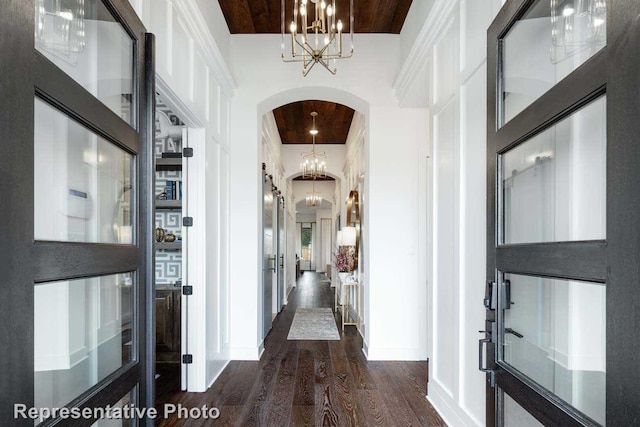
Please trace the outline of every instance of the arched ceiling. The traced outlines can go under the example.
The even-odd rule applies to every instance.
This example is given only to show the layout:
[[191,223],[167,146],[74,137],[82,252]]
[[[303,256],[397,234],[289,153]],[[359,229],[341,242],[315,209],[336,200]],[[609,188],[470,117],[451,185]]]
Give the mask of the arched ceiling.
[[273,112],[279,132],[282,144],[312,144],[312,137],[309,132],[312,126],[312,118],[310,114],[314,111],[318,112],[316,119],[316,126],[319,132],[316,138],[316,144],[345,144],[354,115],[354,110],[344,105],[331,102],[315,100],[306,100],[292,103],[276,108]]
[[[281,0],[218,0],[231,33],[232,34],[281,33]],[[354,0],[354,19],[355,33],[384,33],[399,34],[401,30],[413,0]],[[336,0],[336,7],[339,16],[346,16],[342,19],[345,24],[345,32],[349,32],[348,23],[349,0]],[[286,23],[292,21],[294,0],[285,0]]]
[[[293,177],[293,181],[313,181],[314,179],[310,177],[304,177],[301,175],[294,178]],[[334,181],[336,180],[332,177],[327,175],[328,176],[326,176],[322,178],[315,178],[315,181]]]

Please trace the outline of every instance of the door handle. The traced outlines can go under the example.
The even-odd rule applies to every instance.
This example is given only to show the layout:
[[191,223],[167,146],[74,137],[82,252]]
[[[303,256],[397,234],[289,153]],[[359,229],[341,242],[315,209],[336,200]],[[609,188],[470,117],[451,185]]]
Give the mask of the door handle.
[[484,334],[484,338],[478,340],[478,369],[483,372],[489,375],[489,383],[492,387],[496,387],[496,370],[489,367],[489,360],[485,356],[486,352],[484,350],[489,348],[489,344],[491,344],[491,338],[495,330],[495,322],[491,322],[491,331],[478,331],[483,334]]
[[512,334],[519,338],[523,338],[524,336],[520,333],[516,331],[511,328],[505,328],[504,332],[508,334]]
[[484,366],[485,356],[484,358],[485,353],[484,351],[485,345],[488,345],[491,341],[491,331],[478,331],[485,334],[485,338],[479,340],[479,345],[478,349],[479,353],[479,370],[486,373],[491,372],[492,370]]
[[264,270],[269,271],[276,271],[275,263],[276,259],[276,258],[275,254],[274,256],[268,257],[267,261],[270,262],[272,262],[273,267],[269,267]]

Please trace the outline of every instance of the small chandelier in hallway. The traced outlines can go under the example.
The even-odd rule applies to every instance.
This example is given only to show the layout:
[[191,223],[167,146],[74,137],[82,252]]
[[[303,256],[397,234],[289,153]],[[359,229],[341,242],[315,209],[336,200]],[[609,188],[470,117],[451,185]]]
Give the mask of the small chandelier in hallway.
[[306,205],[309,207],[314,207],[318,206],[322,203],[323,199],[320,193],[315,191],[315,178],[313,181],[312,187],[312,191],[307,193],[306,198]]
[[309,178],[313,179],[326,177],[326,170],[327,166],[326,161],[326,155],[324,151],[320,152],[316,152],[315,147],[315,139],[318,132],[316,125],[316,116],[319,114],[315,111],[310,114],[313,118],[313,124],[312,128],[309,132],[312,136],[312,150],[309,152],[302,152],[302,158],[301,169],[303,178]]
[[[335,60],[353,57],[354,12],[353,0],[350,0],[349,25],[350,37],[349,54],[343,54],[343,21],[337,17],[336,0],[294,0],[293,19],[290,23],[285,23],[285,0],[282,0],[281,5],[282,22],[281,27],[282,32],[281,57],[284,62],[303,62],[303,77],[308,74],[315,64],[319,63],[331,73],[336,74]],[[291,51],[289,57],[285,53],[285,27],[289,27],[290,35]]]

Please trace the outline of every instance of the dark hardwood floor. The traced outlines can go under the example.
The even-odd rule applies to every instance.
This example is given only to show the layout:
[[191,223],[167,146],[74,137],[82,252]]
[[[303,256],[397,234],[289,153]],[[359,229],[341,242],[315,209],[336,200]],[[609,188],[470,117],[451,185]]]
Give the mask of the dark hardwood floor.
[[156,405],[160,412],[165,403],[181,404],[185,407],[216,407],[220,409],[220,418],[216,420],[186,420],[174,418],[157,421],[160,426],[196,426],[205,425],[228,426],[440,426],[447,425],[425,398],[425,388],[428,375],[428,362],[368,362],[362,351],[362,338],[353,326],[347,326],[340,341],[288,341],[287,336],[297,307],[333,307],[333,291],[327,282],[318,281],[321,276],[307,271],[298,281],[298,285],[290,294],[289,303],[274,321],[273,328],[265,340],[265,352],[259,362],[234,361],[229,364],[209,390],[204,393],[180,393],[178,365],[158,365],[157,394]]

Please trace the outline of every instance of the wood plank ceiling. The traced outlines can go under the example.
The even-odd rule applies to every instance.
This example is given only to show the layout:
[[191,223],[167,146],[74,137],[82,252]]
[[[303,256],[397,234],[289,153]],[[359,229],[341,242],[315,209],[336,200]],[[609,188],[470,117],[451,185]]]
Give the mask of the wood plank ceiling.
[[[231,33],[237,34],[281,33],[281,0],[218,0]],[[355,33],[384,33],[399,34],[413,0],[354,0],[354,19]],[[336,0],[337,15],[345,24],[345,32],[351,31],[348,27],[349,0]],[[294,0],[285,0],[286,23],[291,22],[293,14],[293,8]]]
[[280,137],[283,144],[312,144],[312,135],[308,132],[312,127],[312,118],[310,114],[313,110],[319,113],[316,119],[316,127],[319,132],[316,136],[316,144],[345,144],[354,115],[354,110],[344,105],[331,102],[312,100],[306,100],[285,105],[273,110]]

